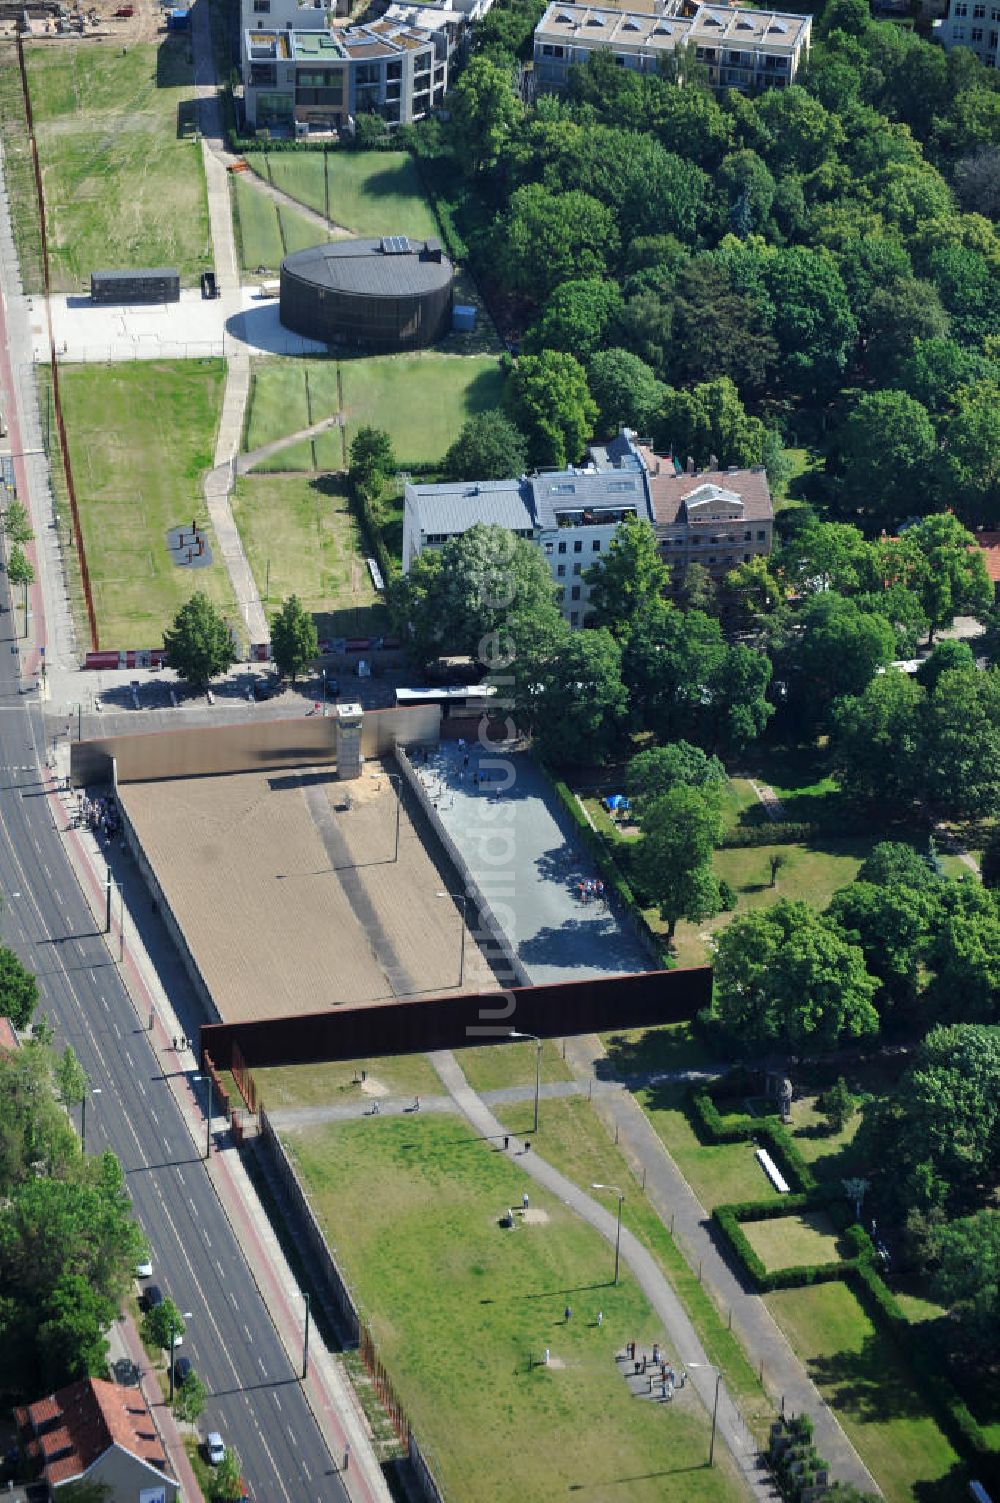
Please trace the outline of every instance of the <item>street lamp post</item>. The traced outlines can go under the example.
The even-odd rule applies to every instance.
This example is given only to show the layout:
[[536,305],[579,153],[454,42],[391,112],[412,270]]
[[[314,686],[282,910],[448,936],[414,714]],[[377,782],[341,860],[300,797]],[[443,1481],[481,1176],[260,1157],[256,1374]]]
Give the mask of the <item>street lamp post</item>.
[[460,989],[464,984],[466,944],[465,940],[466,926],[466,896],[441,890],[436,893],[439,898],[451,897],[457,904],[461,905],[460,955],[459,964],[459,976],[458,985]]
[[708,1463],[709,1467],[714,1467],[714,1455],[716,1439],[720,1389],[722,1377],[721,1369],[710,1363],[702,1363],[692,1362],[686,1364],[687,1368],[706,1367],[715,1372],[716,1376]]
[[196,1082],[205,1081],[207,1085],[206,1147],[204,1156],[206,1160],[210,1158],[211,1152],[211,1141],[213,1110],[213,1084],[211,1075],[206,1073],[205,1075],[197,1074],[191,1078]]
[[311,1295],[306,1291],[303,1296],[305,1304],[305,1317],[302,1370],[302,1380],[306,1379],[308,1371],[308,1358],[310,1323],[311,1305]]
[[534,1104],[534,1124],[533,1131],[537,1135],[539,1127],[540,1066],[542,1047],[542,1039],[536,1035],[518,1030],[509,1030],[508,1037],[512,1039],[516,1038],[535,1041],[536,1047],[536,1070]]
[[599,1183],[593,1183],[591,1189],[607,1191],[617,1196],[618,1203],[615,1254],[615,1260],[614,1285],[619,1285],[620,1265],[620,1254],[622,1207],[625,1195],[617,1186]]
[[95,1096],[102,1094],[102,1088],[97,1087],[91,1090],[88,1088],[81,1097],[81,1153],[86,1154],[86,1114],[88,1094],[92,1094]]

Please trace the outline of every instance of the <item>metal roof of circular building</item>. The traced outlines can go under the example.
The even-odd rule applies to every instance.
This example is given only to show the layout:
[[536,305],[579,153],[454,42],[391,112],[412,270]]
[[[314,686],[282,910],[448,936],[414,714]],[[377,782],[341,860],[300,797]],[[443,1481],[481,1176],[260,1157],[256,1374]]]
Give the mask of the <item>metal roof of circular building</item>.
[[356,239],[328,242],[289,255],[282,261],[281,272],[344,296],[395,297],[431,292],[449,286],[453,275],[452,263],[443,254],[440,242],[434,239],[420,241],[401,236],[386,236],[376,239]]

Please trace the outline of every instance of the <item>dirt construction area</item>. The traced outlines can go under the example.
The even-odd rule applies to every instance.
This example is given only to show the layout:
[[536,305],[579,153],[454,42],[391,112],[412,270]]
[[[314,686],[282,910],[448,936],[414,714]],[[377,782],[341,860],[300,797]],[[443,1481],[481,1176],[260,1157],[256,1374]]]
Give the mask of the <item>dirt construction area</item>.
[[462,937],[463,918],[405,805],[399,807],[398,859],[394,859],[398,785],[376,764],[367,764],[363,778],[339,782],[330,766],[120,785],[118,793],[224,1021],[261,1019],[410,995],[437,994],[458,989],[464,948],[464,992],[493,991],[498,983],[469,931]]

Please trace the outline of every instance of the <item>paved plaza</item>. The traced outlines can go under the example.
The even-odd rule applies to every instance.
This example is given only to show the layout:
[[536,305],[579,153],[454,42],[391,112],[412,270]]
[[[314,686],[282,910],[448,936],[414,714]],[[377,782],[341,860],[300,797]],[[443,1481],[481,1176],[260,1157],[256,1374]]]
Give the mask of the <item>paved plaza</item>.
[[555,795],[527,753],[492,753],[475,744],[444,742],[416,768],[436,805],[441,822],[463,856],[535,985],[650,970],[650,963],[637,938],[602,900],[580,901],[579,883],[600,879],[596,865],[577,844]]
[[[58,359],[66,363],[245,356],[327,354],[327,345],[297,335],[281,326],[277,297],[261,297],[259,287],[250,285],[226,292],[214,300],[205,300],[198,289],[182,289],[179,303],[94,305],[86,293],[51,297],[52,328]],[[39,361],[49,360],[48,332],[43,298],[32,298],[30,324],[34,358]]]

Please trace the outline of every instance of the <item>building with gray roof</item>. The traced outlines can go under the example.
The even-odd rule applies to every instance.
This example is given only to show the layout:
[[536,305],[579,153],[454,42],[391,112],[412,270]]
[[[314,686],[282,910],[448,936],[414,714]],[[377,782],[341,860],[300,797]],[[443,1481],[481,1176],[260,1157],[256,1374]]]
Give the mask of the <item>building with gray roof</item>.
[[764,469],[679,471],[671,458],[658,456],[626,428],[608,443],[590,448],[587,466],[491,482],[471,481],[429,485],[405,484],[403,572],[425,548],[437,548],[478,524],[498,526],[532,542],[542,551],[550,567],[562,612],[572,626],[587,624],[590,591],[585,572],[605,555],[620,524],[632,515],[648,522],[653,528],[662,558],[670,565],[672,587],[679,587],[689,563],[700,562],[717,582],[740,563],[771,551],[774,512]]
[[285,257],[280,270],[280,318],[283,325],[297,333],[335,345],[384,351],[401,351],[431,345],[447,328],[451,312],[453,268],[437,240],[412,241],[402,236],[327,242]]

